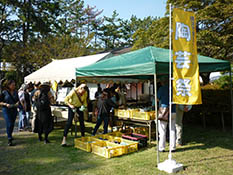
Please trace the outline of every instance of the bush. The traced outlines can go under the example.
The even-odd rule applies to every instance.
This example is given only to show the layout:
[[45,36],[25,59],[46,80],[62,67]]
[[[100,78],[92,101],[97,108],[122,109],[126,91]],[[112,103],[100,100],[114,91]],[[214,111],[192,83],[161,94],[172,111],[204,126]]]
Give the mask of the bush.
[[[226,75],[219,78],[219,79],[214,81],[213,83],[216,85],[217,85],[222,89],[229,89],[230,87],[230,76],[228,75]],[[233,82],[233,78],[232,76],[232,80]]]

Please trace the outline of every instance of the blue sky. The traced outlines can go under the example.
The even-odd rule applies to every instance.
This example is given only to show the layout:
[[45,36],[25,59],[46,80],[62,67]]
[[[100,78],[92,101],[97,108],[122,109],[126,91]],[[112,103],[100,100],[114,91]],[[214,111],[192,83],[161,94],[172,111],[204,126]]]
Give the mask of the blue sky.
[[88,3],[91,7],[96,6],[96,9],[100,10],[104,10],[102,14],[102,15],[110,17],[115,9],[119,15],[119,17],[125,19],[129,19],[132,15],[136,15],[139,18],[143,18],[148,16],[152,16],[154,17],[156,16],[163,17],[165,13],[166,9],[166,0],[84,0],[86,6]]

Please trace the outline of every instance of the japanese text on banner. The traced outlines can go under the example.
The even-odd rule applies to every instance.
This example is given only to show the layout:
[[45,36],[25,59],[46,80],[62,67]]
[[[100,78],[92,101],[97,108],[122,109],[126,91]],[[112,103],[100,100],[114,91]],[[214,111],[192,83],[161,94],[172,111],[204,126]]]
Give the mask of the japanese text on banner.
[[177,104],[202,104],[201,96],[201,92],[199,78],[199,68],[197,56],[196,33],[195,16],[193,12],[186,12],[180,9],[175,8],[173,12],[173,76],[174,80],[173,81],[173,102]]

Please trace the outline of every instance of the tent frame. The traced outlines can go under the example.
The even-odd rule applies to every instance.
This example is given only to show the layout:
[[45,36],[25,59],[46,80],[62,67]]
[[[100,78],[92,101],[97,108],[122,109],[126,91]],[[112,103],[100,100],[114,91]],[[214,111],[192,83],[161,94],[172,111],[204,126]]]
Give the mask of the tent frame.
[[231,107],[232,121],[232,137],[233,135],[233,98],[232,87],[233,89],[232,84],[232,69],[230,65],[230,72],[229,70],[230,76],[230,87],[231,101]]

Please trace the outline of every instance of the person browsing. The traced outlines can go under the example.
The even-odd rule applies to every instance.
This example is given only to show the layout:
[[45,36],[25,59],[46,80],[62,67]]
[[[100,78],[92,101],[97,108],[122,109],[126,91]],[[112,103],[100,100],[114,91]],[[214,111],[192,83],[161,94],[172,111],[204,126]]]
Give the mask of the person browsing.
[[64,101],[68,106],[68,120],[65,127],[63,135],[62,146],[66,146],[67,143],[66,142],[68,132],[72,125],[73,117],[74,119],[74,115],[76,112],[79,116],[79,120],[81,132],[81,136],[85,136],[85,130],[84,119],[84,115],[83,111],[87,109],[87,99],[88,95],[86,89],[85,91],[86,84],[82,84],[76,88],[69,93],[65,98]]

